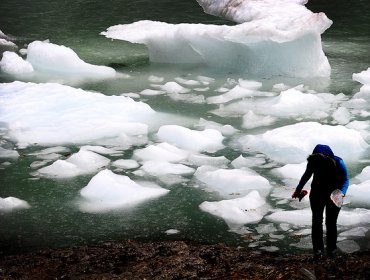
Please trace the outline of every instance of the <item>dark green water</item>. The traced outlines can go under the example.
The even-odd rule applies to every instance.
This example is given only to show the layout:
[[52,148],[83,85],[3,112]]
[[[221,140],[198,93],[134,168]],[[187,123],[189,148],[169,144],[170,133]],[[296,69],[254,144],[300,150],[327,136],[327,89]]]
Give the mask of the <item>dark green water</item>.
[[[142,204],[133,209],[99,214],[82,213],[76,205],[79,192],[89,181],[92,175],[60,180],[33,177],[30,164],[37,159],[29,153],[43,147],[34,147],[18,151],[23,155],[0,171],[0,197],[14,196],[26,200],[32,206],[29,210],[0,213],[0,253],[34,250],[40,248],[95,243],[103,241],[136,238],[145,240],[178,239],[187,239],[205,242],[225,242],[229,244],[247,246],[241,236],[231,232],[223,221],[201,211],[197,205],[206,200],[217,200],[217,195],[192,187],[198,183],[192,178],[186,186],[180,184],[171,186],[169,194],[160,199]],[[110,26],[146,19],[177,23],[233,24],[227,21],[205,14],[194,0],[169,1],[163,0],[149,1],[127,0],[92,1],[86,0],[63,1],[49,0],[1,0],[0,5],[0,30],[14,37],[17,45],[21,47],[35,40],[46,40],[72,48],[82,59],[90,63],[113,66],[117,71],[131,75],[131,79],[80,83],[78,87],[101,92],[108,95],[140,91],[149,87],[148,76],[153,75],[164,77],[168,80],[178,77],[203,75],[215,78],[216,82],[209,91],[216,89],[230,78],[245,78],[236,73],[224,73],[192,66],[174,65],[158,65],[149,63],[146,47],[116,40],[112,41],[98,34]],[[335,24],[322,35],[324,49],[332,67],[332,75],[329,80],[313,79],[308,80],[280,78],[268,81],[261,79],[267,88],[279,81],[293,86],[303,83],[323,92],[344,93],[349,96],[357,92],[360,85],[352,80],[352,73],[357,73],[370,67],[370,18],[367,12],[370,8],[370,2],[365,0],[349,1],[312,1],[308,6],[312,11],[324,11]],[[226,120],[208,113],[212,106],[176,102],[160,95],[143,99],[156,111],[176,113],[181,116],[190,116],[197,119],[201,117],[227,124],[240,128],[240,121],[232,118]],[[268,236],[262,236],[264,246],[277,245],[281,251],[293,250],[290,245],[294,240],[293,235],[288,235],[282,240],[272,242]],[[239,156],[240,152],[230,147],[218,153],[232,160]],[[281,183],[266,170],[261,170],[262,174],[277,184]],[[163,232],[173,228],[180,230],[179,235],[168,236]],[[351,175],[357,174],[365,165],[349,167]],[[12,82],[12,78],[0,73],[0,82]],[[361,240],[361,248],[366,248],[368,240]],[[126,152],[124,157],[129,158],[133,150]],[[285,234],[281,229],[275,234]],[[77,147],[70,147],[74,152]]]

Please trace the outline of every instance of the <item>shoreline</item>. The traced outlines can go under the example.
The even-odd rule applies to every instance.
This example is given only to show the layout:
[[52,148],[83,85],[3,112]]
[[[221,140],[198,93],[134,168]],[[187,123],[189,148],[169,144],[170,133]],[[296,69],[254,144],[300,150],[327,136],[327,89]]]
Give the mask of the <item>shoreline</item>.
[[117,242],[107,242],[99,245],[77,246],[65,248],[40,250],[36,252],[6,255],[0,257],[0,279],[131,279],[255,279],[370,279],[370,250],[347,254],[341,254],[334,258],[325,257],[318,261],[312,261],[312,255],[308,253],[284,254],[277,252],[268,252],[254,251],[250,249],[232,247],[222,244],[202,244],[190,241],[170,241],[144,242],[132,240]]

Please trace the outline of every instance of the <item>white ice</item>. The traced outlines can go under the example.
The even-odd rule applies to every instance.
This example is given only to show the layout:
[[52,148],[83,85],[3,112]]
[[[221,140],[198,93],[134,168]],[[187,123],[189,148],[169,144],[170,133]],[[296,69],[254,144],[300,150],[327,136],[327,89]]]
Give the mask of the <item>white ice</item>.
[[[269,221],[277,223],[288,223],[297,226],[310,226],[311,224],[312,214],[310,208],[305,208],[307,209],[295,210],[277,211],[265,217]],[[357,208],[353,209],[342,209],[339,214],[337,224],[341,226],[351,226],[351,227],[370,223],[370,210],[361,208]]]
[[53,72],[66,75],[78,75],[95,78],[112,78],[116,77],[116,71],[110,67],[93,65],[85,62],[78,57],[78,56],[72,49],[65,46],[57,45],[52,43],[39,41],[34,41],[28,45],[27,52],[27,61],[32,64],[33,68],[36,70],[46,72]]
[[234,25],[178,24],[170,24],[162,22],[144,20],[133,23],[113,26],[101,33],[109,38],[123,40],[135,43],[145,44],[148,48],[150,60],[154,62],[177,63],[198,63],[225,69],[235,69],[261,76],[278,75],[283,75],[299,77],[304,76],[330,76],[330,66],[321,46],[321,35],[332,23],[324,13],[313,13],[300,3],[285,1],[266,1],[247,1],[242,2],[228,1],[201,2],[206,11],[214,14],[228,17],[242,23]]
[[349,186],[348,191],[346,195],[349,199],[350,203],[351,206],[356,207],[361,207],[370,208],[370,179],[358,184],[353,184]]
[[0,212],[6,211],[10,211],[18,209],[26,209],[30,208],[30,205],[25,201],[15,197],[11,197],[1,198],[0,196]]
[[240,144],[246,149],[251,149],[264,153],[272,159],[284,163],[302,163],[312,151],[315,146],[319,143],[328,145],[332,148],[334,153],[346,160],[350,160],[354,161],[363,155],[369,145],[365,141],[359,132],[339,125],[338,126],[324,125],[314,122],[303,122],[285,126],[270,130],[260,135],[247,135],[240,138]]
[[0,159],[5,158],[11,158],[15,159],[19,157],[19,153],[17,151],[13,150],[6,149],[0,146]]
[[177,125],[164,125],[159,128],[157,135],[160,140],[167,142],[178,147],[179,148],[191,151],[201,151],[214,152],[223,148],[222,142],[224,138],[221,133],[217,130],[211,129],[207,129],[200,131],[194,130],[184,127]]
[[17,82],[0,84],[0,120],[8,126],[7,136],[17,142],[19,146],[26,146],[34,144],[47,145],[89,143],[101,143],[110,139],[115,139],[116,144],[127,148],[136,143],[142,144],[143,138],[148,132],[148,123],[154,120],[155,112],[148,105],[142,102],[136,102],[130,98],[119,96],[109,96],[96,92],[92,92],[52,83],[40,84]]
[[210,166],[200,166],[195,173],[195,177],[206,185],[208,189],[218,192],[222,197],[228,197],[238,195],[244,195],[254,190],[258,190],[261,195],[266,196],[269,192],[272,187],[267,179],[261,176],[252,170],[247,168],[241,169],[222,169]]
[[362,182],[369,180],[370,180],[370,166],[368,166],[364,168],[363,169],[360,174],[358,174],[355,178],[361,181]]
[[138,149],[134,151],[134,158],[143,161],[154,161],[156,160],[161,161],[165,161],[175,163],[182,161],[188,158],[189,152],[178,148],[175,146],[165,142],[153,145],[149,145],[142,149]]
[[199,205],[200,209],[213,215],[221,218],[228,224],[231,229],[245,224],[256,223],[262,220],[267,211],[268,207],[264,198],[259,195],[258,191],[251,191],[248,195],[238,198],[226,200],[211,202],[206,201]]
[[170,174],[179,175],[190,175],[194,173],[195,171],[194,169],[183,164],[164,162],[166,161],[161,161],[155,160],[157,161],[147,161],[142,165],[141,170],[142,170],[148,174],[154,176],[161,176]]
[[134,169],[139,167],[140,166],[137,161],[130,159],[120,159],[113,162],[112,165],[118,168],[127,169]]
[[5,73],[12,75],[16,75],[30,73],[34,71],[32,64],[29,62],[24,60],[14,52],[7,51],[3,53],[3,56],[0,62],[0,70]]
[[82,199],[80,206],[81,211],[88,212],[102,212],[122,208],[131,207],[148,200],[154,199],[167,194],[169,190],[164,189],[155,184],[141,183],[137,183],[126,176],[115,174],[109,170],[103,170],[93,177],[88,184],[80,192]]
[[366,100],[369,100],[370,98],[370,66],[368,69],[363,71],[359,73],[354,73],[352,77],[353,79],[354,80],[364,85],[360,88],[360,92],[356,93],[354,96],[354,98],[362,98]]
[[42,176],[61,178],[68,178],[95,172],[101,168],[107,166],[110,162],[110,160],[100,155],[90,151],[81,149],[78,153],[71,155],[68,159],[64,160],[58,160],[52,164],[48,166],[42,168],[37,171]]

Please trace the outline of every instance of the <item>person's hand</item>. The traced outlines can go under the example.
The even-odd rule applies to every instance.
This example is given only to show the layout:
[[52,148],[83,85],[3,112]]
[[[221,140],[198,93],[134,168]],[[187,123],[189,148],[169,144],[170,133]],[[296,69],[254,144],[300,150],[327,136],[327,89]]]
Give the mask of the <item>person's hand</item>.
[[297,198],[299,194],[299,192],[295,191],[294,191],[292,195],[292,198]]

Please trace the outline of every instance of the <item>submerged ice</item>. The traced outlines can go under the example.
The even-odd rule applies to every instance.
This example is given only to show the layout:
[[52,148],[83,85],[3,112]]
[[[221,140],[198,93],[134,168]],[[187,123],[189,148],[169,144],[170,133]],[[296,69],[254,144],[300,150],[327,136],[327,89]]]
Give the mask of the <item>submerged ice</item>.
[[260,76],[281,75],[297,77],[330,76],[330,66],[322,48],[320,35],[331,25],[331,21],[322,13],[316,14],[310,11],[303,5],[306,1],[257,1],[251,0],[249,1],[198,1],[206,11],[218,16],[223,16],[241,23],[236,25],[175,24],[144,20],[128,24],[112,26],[101,34],[107,37],[136,43],[145,44],[148,48],[150,60],[154,62],[177,63],[190,63],[203,64],[214,67],[232,69]]

